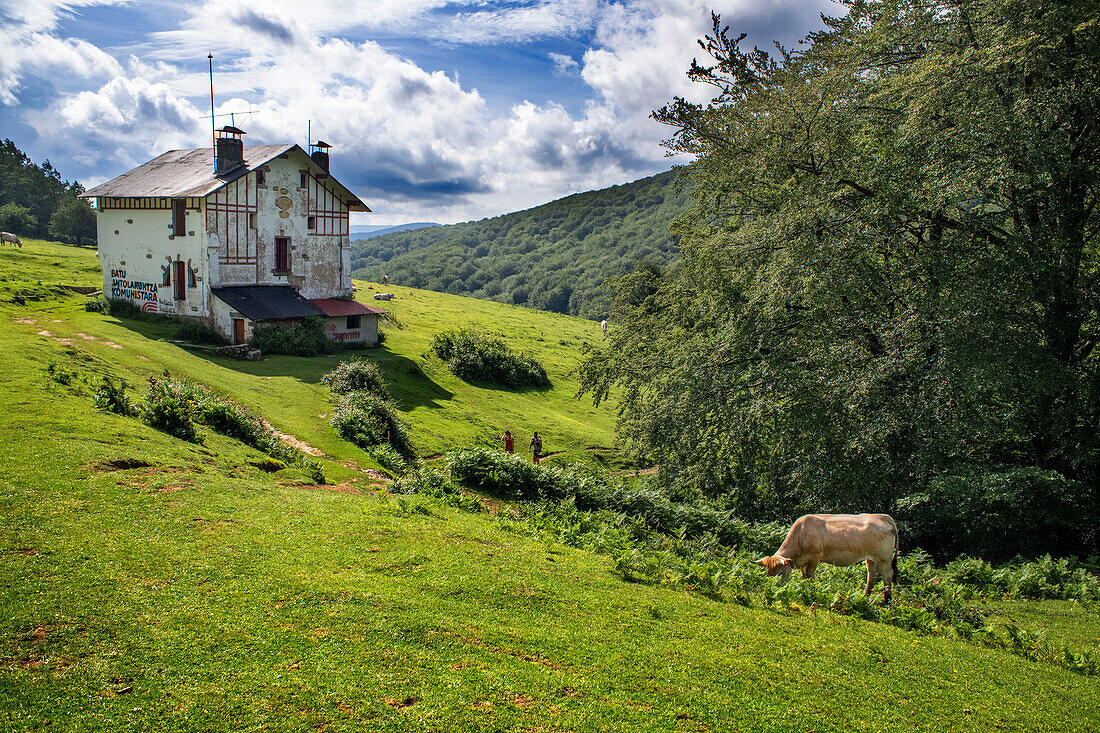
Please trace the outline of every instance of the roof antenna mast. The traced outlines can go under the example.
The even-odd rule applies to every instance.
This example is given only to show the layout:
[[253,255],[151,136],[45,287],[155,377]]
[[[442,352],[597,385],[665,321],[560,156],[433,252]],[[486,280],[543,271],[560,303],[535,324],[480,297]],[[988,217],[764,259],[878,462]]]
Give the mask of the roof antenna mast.
[[211,117],[212,137],[212,157],[214,160],[215,175],[216,173],[216,144],[215,121],[214,96],[213,86],[212,65],[213,58],[212,53],[208,53],[210,88]]

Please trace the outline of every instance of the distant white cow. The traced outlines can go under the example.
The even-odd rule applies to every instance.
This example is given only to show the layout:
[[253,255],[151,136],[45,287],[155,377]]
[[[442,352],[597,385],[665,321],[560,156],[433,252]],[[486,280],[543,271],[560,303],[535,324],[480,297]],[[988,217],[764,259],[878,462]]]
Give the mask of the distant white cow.
[[796,520],[780,547],[773,555],[755,561],[771,575],[781,574],[785,577],[795,569],[800,569],[804,578],[812,578],[820,562],[845,567],[866,559],[868,576],[865,594],[869,594],[878,577],[882,578],[885,588],[885,603],[890,604],[892,583],[897,572],[898,530],[895,521],[886,514],[815,514],[803,516]]
[[606,337],[608,329],[608,320],[603,320],[600,324],[601,329],[604,336]]
[[394,294],[390,293],[380,293],[373,295],[374,299],[387,301],[392,300]]
[[0,240],[5,243],[10,243],[15,245],[22,248],[23,243],[17,235],[7,232],[0,232]]

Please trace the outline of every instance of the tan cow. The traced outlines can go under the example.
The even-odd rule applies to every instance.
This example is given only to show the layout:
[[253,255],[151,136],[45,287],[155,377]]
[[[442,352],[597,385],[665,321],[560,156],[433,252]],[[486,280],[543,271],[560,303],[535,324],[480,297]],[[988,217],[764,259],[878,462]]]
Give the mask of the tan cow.
[[796,520],[778,550],[771,556],[754,562],[765,568],[770,576],[782,573],[786,577],[794,569],[800,569],[804,578],[813,577],[818,564],[822,562],[844,567],[866,560],[868,579],[864,594],[868,595],[880,576],[884,581],[886,604],[891,602],[891,587],[897,572],[898,530],[895,521],[886,514],[814,514],[803,516]]

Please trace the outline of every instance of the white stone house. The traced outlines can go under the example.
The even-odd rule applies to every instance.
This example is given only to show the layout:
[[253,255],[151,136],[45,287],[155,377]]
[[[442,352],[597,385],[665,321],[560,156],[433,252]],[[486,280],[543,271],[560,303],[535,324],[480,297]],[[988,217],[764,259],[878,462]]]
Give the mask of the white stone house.
[[324,319],[326,331],[334,340],[374,345],[378,342],[377,317],[385,311],[353,301],[350,269],[349,211],[370,211],[355,195],[328,173],[328,145],[319,141],[309,154],[296,144],[243,146],[240,130],[228,126],[221,129],[214,149],[173,150],[82,194],[95,202],[104,295],[133,302],[143,310],[205,323],[235,343],[247,342],[256,327],[291,326],[312,315]]

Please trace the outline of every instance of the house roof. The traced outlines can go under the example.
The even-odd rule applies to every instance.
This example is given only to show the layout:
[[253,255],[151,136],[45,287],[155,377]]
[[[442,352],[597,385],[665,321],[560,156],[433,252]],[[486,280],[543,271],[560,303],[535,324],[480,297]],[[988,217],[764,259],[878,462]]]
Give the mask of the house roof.
[[320,167],[296,144],[247,146],[243,148],[245,164],[219,177],[213,174],[213,150],[209,148],[169,151],[128,172],[94,187],[82,194],[83,198],[104,197],[203,197],[278,157],[296,150],[307,161],[311,170],[331,181],[350,210],[370,212],[369,208],[355,195]]
[[252,321],[298,318],[322,314],[322,310],[301,295],[290,286],[272,286],[232,286],[211,288],[212,294]]
[[355,315],[380,315],[386,312],[382,309],[369,306],[353,300],[333,299],[312,299],[310,302],[317,306],[326,316],[333,317]]

